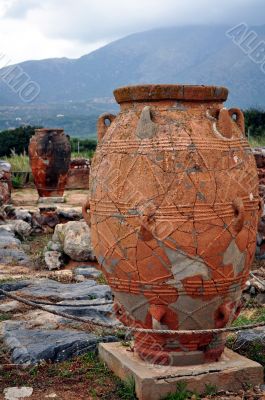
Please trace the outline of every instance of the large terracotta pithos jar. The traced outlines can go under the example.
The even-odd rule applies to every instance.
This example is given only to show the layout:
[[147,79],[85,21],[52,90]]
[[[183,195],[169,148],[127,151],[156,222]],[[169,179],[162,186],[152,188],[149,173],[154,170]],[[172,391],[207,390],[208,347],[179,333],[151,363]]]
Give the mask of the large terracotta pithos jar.
[[31,138],[29,146],[29,158],[35,185],[38,191],[40,197],[59,197],[63,196],[67,178],[67,175],[70,163],[71,153],[71,148],[69,138],[64,133],[64,129],[35,129],[35,135]]
[[[229,326],[239,313],[241,305],[241,295],[255,251],[257,225],[261,206],[258,194],[258,181],[255,161],[245,136],[243,113],[238,109],[226,109],[223,104],[228,94],[227,88],[220,87],[170,85],[144,85],[119,88],[113,92],[121,108],[117,116],[105,114],[98,121],[98,147],[92,163],[90,179],[90,199],[84,207],[84,215],[91,225],[93,248],[115,296],[115,311],[120,321],[129,326],[157,329],[186,330],[202,330]],[[224,349],[224,334],[200,334],[195,332],[191,335],[178,334],[134,333],[134,349],[143,359],[152,363],[178,365],[202,363],[219,359]],[[90,217],[86,210],[90,207]]]

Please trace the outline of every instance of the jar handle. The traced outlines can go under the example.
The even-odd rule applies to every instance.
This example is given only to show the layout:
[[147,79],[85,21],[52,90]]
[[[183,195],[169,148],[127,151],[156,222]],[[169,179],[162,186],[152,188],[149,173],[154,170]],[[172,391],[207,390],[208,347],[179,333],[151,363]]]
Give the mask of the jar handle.
[[244,115],[242,111],[238,108],[232,108],[228,110],[228,112],[231,118],[235,115],[236,117],[235,121],[241,131],[244,136],[245,134],[245,124]]
[[[241,133],[241,138],[245,137],[245,129],[244,114],[240,109],[236,108],[227,109],[223,108],[215,111],[211,110],[207,110],[206,113],[207,118],[212,121],[214,133],[220,138],[235,139],[233,136],[233,124],[237,125]],[[234,120],[233,116],[237,117]]]
[[238,197],[233,201],[233,205],[235,216],[234,224],[234,228],[237,233],[239,233],[243,228],[245,217],[245,211],[244,204],[242,199]]
[[97,124],[98,139],[99,143],[103,138],[107,130],[110,125],[107,125],[106,126],[106,121],[109,121],[110,123],[111,124],[114,120],[116,117],[117,116],[109,113],[105,113],[99,116]]
[[82,208],[82,213],[83,217],[85,220],[88,226],[91,227],[91,220],[90,213],[86,212],[89,210],[90,210],[90,202],[88,197],[86,201],[83,205]]

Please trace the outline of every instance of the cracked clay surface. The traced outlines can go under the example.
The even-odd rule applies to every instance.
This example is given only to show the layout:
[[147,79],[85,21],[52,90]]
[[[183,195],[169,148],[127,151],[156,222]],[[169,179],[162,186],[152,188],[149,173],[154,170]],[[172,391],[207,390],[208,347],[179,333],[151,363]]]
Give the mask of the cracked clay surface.
[[[98,132],[101,138],[91,168],[90,202],[92,237],[94,250],[115,296],[115,308],[118,318],[127,325],[159,329],[192,329],[220,328],[230,324],[239,312],[241,292],[247,278],[255,250],[259,203],[258,182],[255,161],[245,137],[240,109],[226,110],[223,105],[228,93],[224,88],[163,85],[159,86],[146,85],[136,87],[116,89],[115,95],[122,108],[116,118],[111,117],[111,125]],[[195,334],[191,336],[150,334],[138,333],[135,337],[135,348],[141,357],[149,361],[164,364],[179,364],[183,356],[190,357],[192,363],[217,360],[223,351],[224,341],[223,336]]]

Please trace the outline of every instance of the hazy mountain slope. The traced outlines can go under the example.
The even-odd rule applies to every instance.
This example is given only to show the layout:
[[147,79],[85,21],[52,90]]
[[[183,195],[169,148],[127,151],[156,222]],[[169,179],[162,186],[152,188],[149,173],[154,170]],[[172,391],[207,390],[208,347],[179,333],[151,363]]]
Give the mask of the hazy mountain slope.
[[[41,92],[36,102],[41,103],[77,101],[84,101],[96,97],[107,97],[111,95],[114,88],[123,85],[137,83],[177,83],[210,84],[224,85],[229,87],[231,103],[244,107],[259,105],[265,107],[265,74],[261,72],[259,65],[252,62],[225,34],[227,27],[223,26],[215,27],[179,27],[155,30],[134,34],[114,42],[76,60],[62,59],[53,59],[38,61],[30,61],[19,64],[41,88]],[[20,104],[19,96],[11,91],[4,82],[0,82],[0,105]],[[265,38],[265,26],[254,28],[258,33],[260,41]]]

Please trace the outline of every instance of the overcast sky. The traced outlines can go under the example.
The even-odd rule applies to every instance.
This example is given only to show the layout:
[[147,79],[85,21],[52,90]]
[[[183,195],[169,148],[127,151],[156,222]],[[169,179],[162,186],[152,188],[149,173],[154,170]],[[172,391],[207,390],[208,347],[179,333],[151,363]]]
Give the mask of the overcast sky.
[[5,54],[14,62],[32,59],[40,59],[52,57],[64,57],[75,58],[85,54],[111,41],[135,32],[161,27],[190,24],[224,24],[233,25],[244,22],[250,25],[258,25],[265,24],[265,0],[259,0],[0,0],[0,54]]

